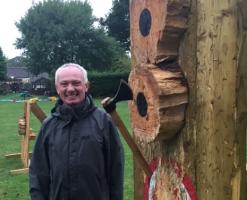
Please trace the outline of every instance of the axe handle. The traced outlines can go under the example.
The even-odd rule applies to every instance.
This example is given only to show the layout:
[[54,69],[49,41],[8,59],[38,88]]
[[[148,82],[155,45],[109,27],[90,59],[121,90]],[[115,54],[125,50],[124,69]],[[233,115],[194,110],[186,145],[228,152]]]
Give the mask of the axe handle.
[[140,165],[143,169],[145,173],[148,177],[151,177],[152,175],[152,171],[151,171],[147,162],[144,158],[138,147],[131,136],[130,135],[125,125],[124,124],[116,111],[117,110],[113,110],[113,111],[109,113],[111,115],[114,122],[118,128],[125,140],[128,145],[132,151],[134,156],[137,160]]
[[34,115],[38,118],[41,123],[43,122],[46,117],[46,115],[43,111],[38,105],[37,103],[33,103],[29,105],[31,105],[31,110]]

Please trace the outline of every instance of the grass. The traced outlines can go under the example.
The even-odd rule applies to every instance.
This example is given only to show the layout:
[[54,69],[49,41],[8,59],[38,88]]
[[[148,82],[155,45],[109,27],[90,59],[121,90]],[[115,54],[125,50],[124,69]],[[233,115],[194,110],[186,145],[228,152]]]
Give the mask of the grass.
[[[20,140],[21,138],[18,134],[18,120],[23,114],[23,103],[17,103],[0,101],[0,164],[0,199],[7,200],[24,200],[29,199],[28,186],[28,175],[24,174],[16,176],[12,176],[9,174],[9,170],[22,168],[20,159],[16,158],[6,159],[3,155],[20,152]],[[133,167],[132,154],[130,150],[124,140],[122,139],[125,151],[125,171],[124,194],[124,200],[133,200]],[[127,103],[120,103],[117,109],[122,119],[125,123],[128,129],[130,130],[129,113],[128,115]],[[55,104],[51,102],[38,102],[38,105],[48,114],[50,110]],[[32,115],[31,118],[31,127],[36,134],[40,127],[39,121]],[[10,96],[0,96],[0,100],[4,99],[13,98],[17,99],[20,98],[19,95],[13,94]],[[95,100],[96,104],[100,107],[100,100]],[[30,146],[30,151],[34,143],[33,141]]]

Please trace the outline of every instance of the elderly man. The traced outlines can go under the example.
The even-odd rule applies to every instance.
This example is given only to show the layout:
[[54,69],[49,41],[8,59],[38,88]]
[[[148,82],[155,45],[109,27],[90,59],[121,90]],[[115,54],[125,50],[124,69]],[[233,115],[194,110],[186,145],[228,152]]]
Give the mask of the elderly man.
[[51,112],[51,115],[43,123],[35,145],[29,170],[30,194],[32,200],[123,200],[123,152],[118,133],[109,116],[101,109],[95,107],[91,98],[87,93],[88,87],[87,73],[85,69],[77,64],[70,63],[64,65],[57,69],[55,76],[55,84],[57,92],[60,98]]

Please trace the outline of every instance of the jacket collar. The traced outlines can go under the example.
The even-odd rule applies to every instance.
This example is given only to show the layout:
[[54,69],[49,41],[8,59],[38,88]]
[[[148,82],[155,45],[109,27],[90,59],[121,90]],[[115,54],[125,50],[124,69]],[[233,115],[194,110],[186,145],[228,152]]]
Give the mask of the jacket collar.
[[60,118],[67,121],[71,121],[72,119],[76,119],[76,120],[80,119],[85,118],[95,110],[96,108],[94,105],[92,98],[90,95],[86,94],[85,97],[84,101],[80,104],[79,105],[71,106],[64,104],[60,98],[57,101],[55,106],[52,110],[51,112],[53,116]]

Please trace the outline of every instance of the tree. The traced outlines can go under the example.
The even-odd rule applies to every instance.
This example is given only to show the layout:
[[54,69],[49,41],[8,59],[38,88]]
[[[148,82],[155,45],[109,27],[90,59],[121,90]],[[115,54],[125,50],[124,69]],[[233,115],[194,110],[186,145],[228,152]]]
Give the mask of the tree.
[[0,78],[1,82],[3,80],[5,80],[6,76],[6,58],[3,53],[1,47],[0,48]]
[[21,56],[17,56],[13,58],[7,60],[7,68],[8,66],[13,67],[26,67],[24,62],[24,58]]
[[92,9],[87,1],[83,2],[77,1],[49,0],[34,5],[30,8],[25,16],[16,25],[22,34],[21,38],[17,39],[16,44],[17,48],[23,48],[26,59],[26,64],[35,75],[41,72],[54,72],[57,67],[66,62],[75,62],[84,66],[88,69],[103,70],[107,68],[111,68],[118,56],[126,56],[124,50],[120,48],[120,46],[113,38],[107,37],[102,28],[97,28],[93,25],[96,20],[92,14]]
[[113,0],[113,6],[110,13],[109,14],[106,18],[106,19],[101,18],[100,21],[101,25],[105,26],[107,28],[109,35],[113,37],[118,41],[120,42],[122,46],[125,50],[129,50],[130,44],[130,29],[129,10],[129,0]]

